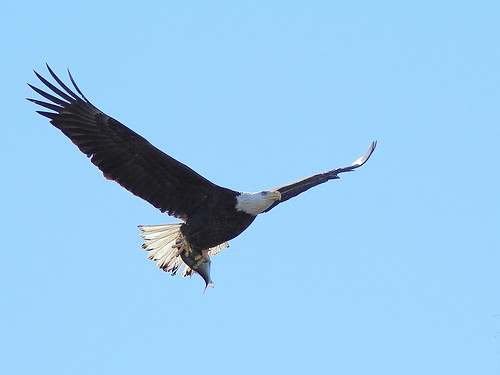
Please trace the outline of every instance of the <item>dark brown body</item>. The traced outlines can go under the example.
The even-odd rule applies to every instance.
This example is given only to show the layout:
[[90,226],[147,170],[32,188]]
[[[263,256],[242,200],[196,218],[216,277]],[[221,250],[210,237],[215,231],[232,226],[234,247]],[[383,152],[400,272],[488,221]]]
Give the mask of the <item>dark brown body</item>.
[[236,237],[240,234],[255,220],[256,216],[235,210],[236,202],[235,196],[232,200],[228,200],[227,205],[220,207],[215,207],[207,210],[191,217],[187,221],[181,228],[181,232],[187,241],[194,247],[200,249],[208,249],[230,240]]

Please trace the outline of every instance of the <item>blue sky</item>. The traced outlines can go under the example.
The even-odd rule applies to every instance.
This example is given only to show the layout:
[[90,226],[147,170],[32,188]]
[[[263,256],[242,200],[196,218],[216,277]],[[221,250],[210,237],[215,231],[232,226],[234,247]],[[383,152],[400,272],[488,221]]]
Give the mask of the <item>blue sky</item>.
[[[90,2],[76,4],[59,1],[2,4],[2,89],[0,95],[3,104],[1,196],[3,233],[0,280],[0,372],[7,374],[163,374],[184,372],[211,374],[497,374],[500,369],[500,309],[499,194],[500,48],[499,3],[495,1],[377,1],[289,1],[263,2],[198,1]],[[348,164],[364,153],[373,139],[379,144],[371,160],[359,170],[302,194],[261,217],[212,262],[212,276],[217,286],[204,295],[202,278],[183,279],[160,272],[142,250],[137,225],[176,222],[108,180],[24,98],[36,96],[25,83],[37,83],[32,69],[46,75],[45,61],[64,79],[69,67],[83,92],[94,104],[217,184],[238,190],[255,191],[278,186],[306,176]]]

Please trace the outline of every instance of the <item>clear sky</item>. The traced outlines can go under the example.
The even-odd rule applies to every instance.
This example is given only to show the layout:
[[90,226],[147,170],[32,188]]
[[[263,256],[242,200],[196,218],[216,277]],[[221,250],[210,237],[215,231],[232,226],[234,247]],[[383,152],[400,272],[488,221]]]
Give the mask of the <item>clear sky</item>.
[[[498,374],[500,370],[499,126],[500,116],[500,3],[496,1],[159,1],[127,2],[90,0],[85,2],[49,1],[8,2],[2,5],[1,41],[2,169],[0,176],[2,247],[0,266],[0,374],[397,374]],[[262,216],[212,262],[212,276],[217,286],[203,295],[203,279],[172,277],[158,270],[142,249],[137,225],[176,222],[108,180],[24,98],[36,96],[25,83],[38,83],[32,69],[46,75],[45,61],[65,80],[68,67],[82,90],[94,104],[217,184],[237,190],[255,191],[278,186],[318,172],[347,165],[363,154],[373,139],[379,144],[370,161],[357,171],[304,193]]]

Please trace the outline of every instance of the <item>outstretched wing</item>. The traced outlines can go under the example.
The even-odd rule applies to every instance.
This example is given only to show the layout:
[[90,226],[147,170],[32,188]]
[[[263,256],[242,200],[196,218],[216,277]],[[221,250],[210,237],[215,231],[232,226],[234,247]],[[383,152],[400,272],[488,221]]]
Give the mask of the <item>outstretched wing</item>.
[[51,123],[65,134],[103,173],[106,178],[114,180],[131,192],[147,201],[163,212],[185,220],[206,204],[230,195],[234,196],[235,192],[215,185],[185,165],[172,158],[153,146],[145,139],[111,117],[105,114],[89,102],[79,89],[69,72],[69,77],[78,95],[65,85],[47,65],[48,71],[61,88],[55,86],[36,72],[35,73],[42,83],[50,89],[55,96],[30,85],[31,88],[50,102],[27,99],[54,112],[38,111],[41,115],[49,118]]
[[281,203],[313,187],[333,179],[337,179],[339,178],[338,174],[352,171],[366,163],[375,149],[377,142],[373,141],[366,153],[355,161],[350,166],[334,169],[324,173],[317,174],[277,188],[271,189],[271,191],[279,191],[281,194],[281,200],[276,202],[264,212],[267,212]]

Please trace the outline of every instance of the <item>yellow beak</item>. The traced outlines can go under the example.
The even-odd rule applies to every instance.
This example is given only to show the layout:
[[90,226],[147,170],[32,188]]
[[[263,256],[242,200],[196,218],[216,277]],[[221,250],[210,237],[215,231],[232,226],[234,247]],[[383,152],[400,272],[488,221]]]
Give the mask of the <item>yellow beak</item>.
[[270,200],[271,199],[275,201],[280,201],[281,199],[281,193],[278,191],[273,191],[275,192],[271,192],[274,193],[270,196]]

